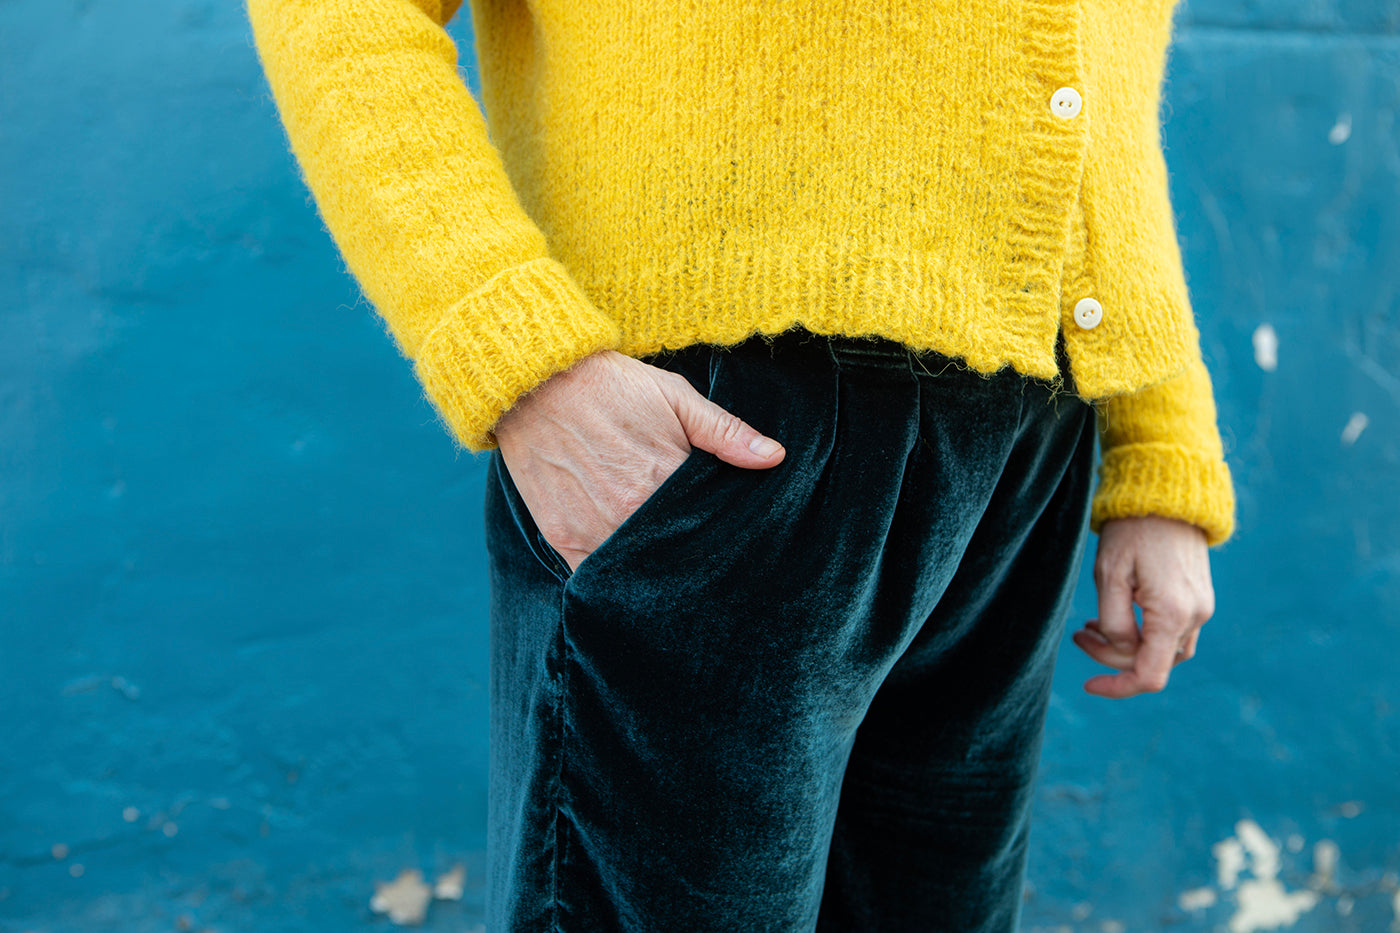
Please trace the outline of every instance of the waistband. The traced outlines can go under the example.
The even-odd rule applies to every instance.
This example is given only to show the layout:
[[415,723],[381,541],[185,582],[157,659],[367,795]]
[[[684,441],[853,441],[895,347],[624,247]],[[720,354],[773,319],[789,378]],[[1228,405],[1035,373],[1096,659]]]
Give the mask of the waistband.
[[[835,364],[841,367],[871,368],[904,371],[923,376],[937,376],[965,372],[971,374],[975,372],[961,358],[932,350],[916,350],[896,340],[876,335],[851,336],[818,334],[797,326],[775,336],[761,335],[751,338],[747,343],[767,345],[775,353],[801,346],[807,347],[824,346]],[[1064,336],[1062,330],[1057,337],[1056,355],[1063,383],[1059,391],[1075,392]],[[1044,381],[1020,373],[1009,365],[991,375],[976,373],[980,377]]]

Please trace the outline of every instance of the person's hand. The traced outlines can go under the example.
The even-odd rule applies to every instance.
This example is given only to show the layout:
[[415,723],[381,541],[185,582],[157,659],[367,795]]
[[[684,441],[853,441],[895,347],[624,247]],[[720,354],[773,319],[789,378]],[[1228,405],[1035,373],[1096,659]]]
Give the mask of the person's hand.
[[[1112,698],[1125,698],[1164,689],[1174,665],[1194,657],[1200,628],[1214,614],[1214,598],[1205,531],[1189,523],[1154,515],[1109,520],[1101,526],[1094,573],[1100,615],[1071,636],[1075,644],[1096,661],[1121,672],[1092,677],[1083,685],[1087,693]],[[1141,607],[1142,623],[1140,632],[1133,610],[1134,601]]]
[[765,468],[781,463],[786,451],[781,446],[701,394],[684,377],[609,349],[593,354],[548,379],[517,400],[492,429],[506,467],[540,532],[573,570],[640,506],[697,446],[738,467]]

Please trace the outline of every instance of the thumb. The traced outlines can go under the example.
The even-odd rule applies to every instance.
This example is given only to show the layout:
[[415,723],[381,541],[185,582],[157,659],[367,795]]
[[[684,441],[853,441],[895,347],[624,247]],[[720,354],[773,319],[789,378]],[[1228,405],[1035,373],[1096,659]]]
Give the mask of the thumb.
[[720,459],[739,467],[752,468],[772,467],[781,462],[786,450],[776,441],[767,437],[735,415],[701,395],[683,377],[671,385],[674,391],[671,401],[677,417],[691,445],[708,451]]

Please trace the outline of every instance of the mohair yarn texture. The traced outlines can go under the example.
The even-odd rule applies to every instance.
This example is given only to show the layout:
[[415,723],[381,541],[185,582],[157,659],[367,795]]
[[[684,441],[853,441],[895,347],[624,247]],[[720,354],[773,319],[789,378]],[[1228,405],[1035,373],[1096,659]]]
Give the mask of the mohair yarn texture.
[[[524,392],[604,347],[638,357],[703,342],[723,346],[800,327],[819,334],[879,337],[950,355],[983,375],[1006,368],[1059,385],[1055,339],[1063,331],[1076,392],[1094,404],[1103,457],[1089,522],[1094,533],[1110,518],[1155,513],[1200,525],[1213,547],[1233,534],[1235,501],[1176,237],[1158,114],[1176,0],[890,0],[876,4],[759,0],[472,0],[483,99],[480,108],[457,71],[457,50],[444,28],[460,0],[246,0],[255,41],[294,153],[332,237],[455,438],[473,452],[494,448],[493,424]],[[1102,319],[1086,327],[1074,315],[1086,298],[1099,302]]]

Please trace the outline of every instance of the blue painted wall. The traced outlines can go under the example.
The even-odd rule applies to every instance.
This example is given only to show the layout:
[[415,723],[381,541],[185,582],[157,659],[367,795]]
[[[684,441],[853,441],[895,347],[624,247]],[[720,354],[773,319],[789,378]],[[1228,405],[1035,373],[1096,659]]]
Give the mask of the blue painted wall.
[[[368,907],[376,883],[417,867],[431,879],[459,863],[468,867],[464,900],[433,902],[428,929],[469,931],[479,920],[485,758],[485,564],[480,531],[483,460],[456,454],[378,321],[346,274],[291,161],[238,4],[201,0],[9,0],[0,9],[0,931],[334,930],[388,928]],[[1384,931],[1397,916],[1400,834],[1400,8],[1391,0],[1189,0],[1170,64],[1164,136],[1186,265],[1240,500],[1238,537],[1213,557],[1218,606],[1197,660],[1179,670],[1166,694],[1113,704],[1079,691],[1094,666],[1065,643],[1038,803],[1026,927],[1046,931],[1255,929],[1275,909],[1297,930]],[[1071,623],[1096,614],[1087,561]],[[1272,329],[1278,365],[1261,367],[1255,343]],[[464,15],[451,26],[468,63],[471,42]]]

